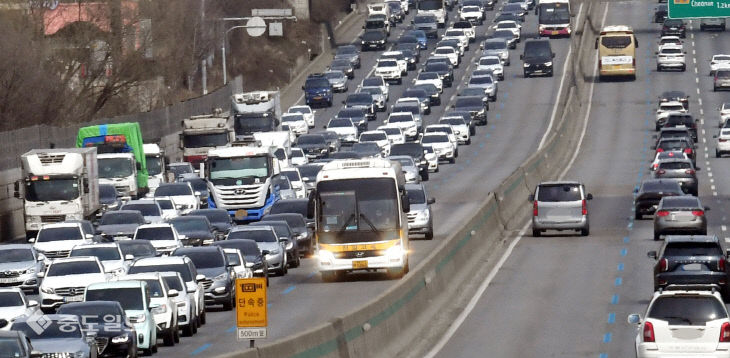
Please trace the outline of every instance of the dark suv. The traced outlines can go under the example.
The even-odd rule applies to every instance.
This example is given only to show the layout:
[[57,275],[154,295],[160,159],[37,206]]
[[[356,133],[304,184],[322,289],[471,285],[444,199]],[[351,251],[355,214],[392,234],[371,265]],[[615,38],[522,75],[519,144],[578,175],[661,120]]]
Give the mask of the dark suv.
[[488,104],[484,102],[482,97],[478,96],[458,96],[455,102],[453,106],[452,104],[452,109],[460,111],[467,111],[471,114],[472,120],[475,124],[480,125],[487,125],[487,116]]
[[551,48],[549,40],[535,40],[533,41],[526,41],[525,44],[524,52],[520,57],[523,61],[523,73],[525,78],[529,77],[536,74],[544,75],[549,77],[553,77],[553,60],[555,55]]
[[333,90],[331,84],[324,74],[319,73],[317,74],[312,74],[308,76],[302,89],[304,90],[306,104],[311,106],[314,104],[323,104],[328,107],[332,107],[333,97]]
[[235,280],[236,276],[222,248],[217,246],[208,246],[206,247],[187,247],[179,248],[172,252],[171,256],[187,256],[192,261],[196,268],[198,274],[203,274],[205,278],[202,282],[205,292],[204,296],[206,305],[222,304],[224,310],[231,310],[235,305]]
[[405,143],[401,144],[395,144],[391,146],[390,156],[402,155],[406,155],[411,157],[419,168],[419,172],[422,180],[426,181],[429,179],[428,162],[425,157],[425,151],[423,147],[420,143]]
[[665,123],[664,128],[671,128],[684,126],[689,130],[692,137],[692,139],[695,143],[698,141],[697,130],[697,120],[695,120],[691,114],[683,113],[672,113],[668,115]]
[[682,19],[670,19],[668,18],[664,20],[660,36],[678,36],[682,38],[686,38],[686,25]]
[[728,265],[727,258],[719,238],[713,235],[670,235],[665,237],[665,241],[660,251],[648,251],[647,256],[657,261],[654,267],[654,289],[657,290],[668,285],[677,284],[716,284],[722,288],[722,294],[726,302],[730,297],[727,284],[728,276]]
[[634,200],[635,212],[635,219],[641,220],[645,214],[653,215],[661,198],[665,196],[672,196],[685,195],[679,183],[673,180],[657,179],[647,179],[642,182],[640,188],[635,189],[636,196]]
[[692,195],[697,196],[698,192],[698,180],[696,172],[700,168],[695,168],[690,160],[682,158],[678,158],[674,159],[667,159],[660,161],[656,171],[653,173],[654,179],[668,179],[678,182],[684,192]]

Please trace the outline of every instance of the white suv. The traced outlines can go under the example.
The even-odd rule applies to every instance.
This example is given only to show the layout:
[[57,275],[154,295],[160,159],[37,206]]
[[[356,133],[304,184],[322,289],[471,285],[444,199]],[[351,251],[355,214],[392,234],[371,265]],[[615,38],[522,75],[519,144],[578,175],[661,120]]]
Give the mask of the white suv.
[[183,246],[182,241],[181,240],[185,238],[180,236],[173,225],[165,223],[166,224],[150,224],[142,225],[138,227],[133,238],[135,240],[149,240],[150,242],[155,248],[158,254],[169,254],[176,249]]
[[118,276],[125,274],[128,266],[128,264],[118,244],[116,243],[93,243],[95,244],[78,245],[71,250],[70,257],[79,257],[90,256],[98,258],[102,264],[106,273]]
[[84,292],[89,284],[108,281],[110,275],[105,273],[104,268],[100,261],[95,257],[76,257],[72,258],[60,258],[52,262],[45,273],[39,273],[38,276],[43,279],[42,283],[40,287],[41,309],[45,312],[51,312],[63,304],[70,302],[80,302],[84,300]]
[[639,314],[631,314],[628,318],[628,323],[637,325],[638,330],[635,342],[636,358],[680,357],[730,357],[730,319],[717,286],[692,286],[670,285],[666,289],[655,292],[643,319]]
[[80,223],[58,223],[54,224],[45,224],[38,233],[37,237],[29,240],[39,254],[43,254],[49,260],[68,257],[73,247],[79,245],[92,243],[93,234],[85,234]]
[[718,123],[720,128],[724,127],[728,119],[730,119],[730,102],[725,102],[718,108],[719,114],[719,123]]
[[716,138],[716,142],[715,157],[720,158],[724,154],[730,154],[730,128],[721,128],[719,134],[713,137]]
[[191,336],[195,334],[199,325],[199,321],[197,317],[194,292],[188,292],[184,281],[179,272],[166,271],[164,272],[158,272],[165,281],[169,288],[177,290],[179,294],[172,299],[175,301],[177,312],[177,323],[185,336]]
[[157,327],[157,337],[162,337],[163,341],[166,346],[172,346],[179,341],[179,329],[177,304],[175,298],[179,295],[184,294],[175,289],[170,288],[161,274],[155,272],[128,275],[121,277],[120,281],[132,280],[143,281],[147,282],[147,286],[150,291],[150,302],[151,312],[154,316],[154,320]]
[[375,68],[374,75],[381,78],[386,81],[393,81],[398,84],[402,84],[402,76],[400,68],[396,60],[388,59],[378,60]]
[[686,51],[684,51],[682,46],[665,45],[661,47],[661,48],[657,54],[657,71],[665,70],[670,68],[673,69],[678,69],[684,72],[686,68],[685,57]]

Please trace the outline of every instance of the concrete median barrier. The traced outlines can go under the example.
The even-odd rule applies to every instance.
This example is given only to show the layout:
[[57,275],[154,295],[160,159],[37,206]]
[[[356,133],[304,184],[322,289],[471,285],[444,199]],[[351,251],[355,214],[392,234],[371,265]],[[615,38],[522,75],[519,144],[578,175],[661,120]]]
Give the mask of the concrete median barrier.
[[495,195],[499,204],[499,214],[506,229],[511,230],[518,229],[528,217],[530,208],[528,197],[531,191],[526,182],[524,171],[520,167],[515,171],[506,179],[501,183],[495,191]]

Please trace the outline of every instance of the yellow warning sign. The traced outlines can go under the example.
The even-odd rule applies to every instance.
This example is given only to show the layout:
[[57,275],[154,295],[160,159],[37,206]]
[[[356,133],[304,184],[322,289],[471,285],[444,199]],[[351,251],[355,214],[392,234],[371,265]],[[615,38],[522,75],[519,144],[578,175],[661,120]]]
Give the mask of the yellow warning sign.
[[268,323],[267,320],[267,294],[266,279],[258,277],[256,278],[236,279],[236,305],[237,327],[266,327]]

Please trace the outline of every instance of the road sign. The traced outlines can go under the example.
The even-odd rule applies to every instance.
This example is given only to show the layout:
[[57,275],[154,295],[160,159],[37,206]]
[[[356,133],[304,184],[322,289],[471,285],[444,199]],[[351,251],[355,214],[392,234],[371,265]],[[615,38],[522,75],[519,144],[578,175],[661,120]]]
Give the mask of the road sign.
[[258,278],[236,279],[236,313],[238,333],[238,338],[242,340],[246,339],[251,340],[261,338],[266,338],[268,321],[267,318],[267,305],[266,278]]
[[289,17],[293,16],[292,9],[252,9],[252,16],[267,17]]
[[669,18],[707,18],[730,17],[730,0],[668,0],[668,14]]
[[247,31],[250,36],[255,37],[263,35],[266,31],[266,24],[263,18],[259,17],[252,17],[247,21],[246,28]]

